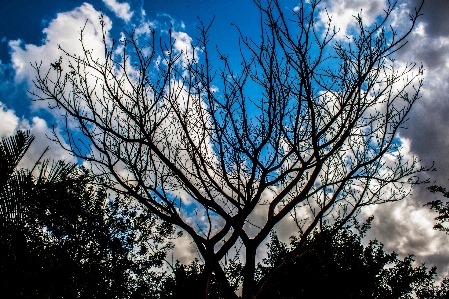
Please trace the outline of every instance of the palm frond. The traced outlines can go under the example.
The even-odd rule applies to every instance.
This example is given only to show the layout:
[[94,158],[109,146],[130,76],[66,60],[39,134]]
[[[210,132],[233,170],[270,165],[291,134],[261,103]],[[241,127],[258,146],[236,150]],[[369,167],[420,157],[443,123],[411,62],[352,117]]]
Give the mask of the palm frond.
[[0,191],[0,217],[11,224],[15,223],[15,224],[19,223],[22,219],[25,212],[25,200],[29,197],[30,193],[33,188],[32,178],[29,171],[24,170],[20,170],[14,172],[10,177],[6,184],[3,185]]
[[17,131],[13,136],[4,138],[0,142],[0,218],[1,222],[5,221],[11,224],[19,223],[24,213],[24,206],[23,204],[33,187],[32,177],[30,172],[26,170],[16,170],[17,166],[29,148],[35,137],[28,131]]
[[50,165],[50,160],[44,160],[39,168],[39,172],[34,180],[35,185],[38,185],[48,183],[57,183],[65,180],[69,176],[76,170],[78,165],[74,163],[67,163],[63,161],[59,160],[54,162]]
[[10,137],[2,138],[0,145],[0,184],[2,185],[6,184],[9,178],[13,173],[15,169],[33,141],[35,137],[28,131],[17,131],[14,135]]

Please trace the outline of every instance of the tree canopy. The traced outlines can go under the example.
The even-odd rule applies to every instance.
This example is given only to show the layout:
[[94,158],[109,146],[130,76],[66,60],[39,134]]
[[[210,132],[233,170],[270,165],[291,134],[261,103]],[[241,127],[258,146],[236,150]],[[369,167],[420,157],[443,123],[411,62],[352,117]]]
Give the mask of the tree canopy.
[[[175,46],[177,40],[169,29],[169,40],[157,39],[154,30],[150,41],[139,41],[135,32],[126,32],[120,42],[111,42],[103,27],[104,57],[92,52],[80,34],[84,54],[80,56],[61,49],[62,56],[50,65],[34,64],[36,72],[34,98],[62,110],[66,118],[65,136],[54,135],[57,141],[75,156],[90,163],[95,174],[102,175],[104,187],[131,197],[141,203],[148,212],[186,232],[195,244],[204,264],[200,281],[204,299],[209,296],[213,276],[227,298],[236,298],[235,289],[226,272],[226,260],[242,245],[242,297],[259,298],[274,280],[293,260],[306,256],[313,246],[309,242],[319,243],[320,238],[310,238],[315,231],[330,230],[334,235],[365,206],[403,199],[414,185],[421,183],[416,174],[429,169],[418,165],[416,158],[405,159],[397,136],[419,94],[422,83],[422,68],[414,68],[414,62],[401,67],[395,64],[394,53],[404,45],[420,14],[420,6],[411,13],[409,27],[400,33],[388,26],[395,4],[390,2],[382,17],[372,24],[364,24],[361,14],[356,16],[357,26],[346,40],[335,40],[337,32],[330,21],[324,25],[317,17],[322,10],[318,1],[303,1],[288,16],[277,0],[253,1],[260,12],[260,36],[248,38],[242,34],[237,44],[241,54],[239,65],[234,65],[227,55],[218,51],[221,63],[218,68],[211,59],[212,51],[208,42],[210,25],[201,24],[196,41],[180,52]],[[295,248],[284,255],[257,280],[256,252],[276,227],[286,225],[300,233]]]

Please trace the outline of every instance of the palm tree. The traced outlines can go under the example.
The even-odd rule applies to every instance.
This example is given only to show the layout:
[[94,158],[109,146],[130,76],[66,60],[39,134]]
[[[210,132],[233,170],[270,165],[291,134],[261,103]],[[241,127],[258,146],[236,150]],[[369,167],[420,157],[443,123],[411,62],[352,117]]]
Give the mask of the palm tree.
[[24,202],[27,198],[32,188],[31,172],[23,169],[18,170],[17,166],[29,148],[35,137],[30,135],[29,131],[18,131],[12,137],[2,138],[0,145],[0,223],[3,228],[12,225],[20,225],[22,219],[24,214]]
[[51,163],[41,157],[36,161],[32,169],[19,169],[18,165],[35,138],[29,133],[20,131],[12,136],[1,140],[0,145],[0,274],[3,278],[0,298],[130,298],[131,295],[148,294],[164,279],[164,272],[160,270],[154,273],[153,269],[161,267],[167,252],[172,246],[170,242],[165,241],[174,234],[173,227],[159,221],[153,216],[140,208],[130,197],[123,196],[109,197],[105,189],[99,185],[92,173],[77,164],[58,161]]

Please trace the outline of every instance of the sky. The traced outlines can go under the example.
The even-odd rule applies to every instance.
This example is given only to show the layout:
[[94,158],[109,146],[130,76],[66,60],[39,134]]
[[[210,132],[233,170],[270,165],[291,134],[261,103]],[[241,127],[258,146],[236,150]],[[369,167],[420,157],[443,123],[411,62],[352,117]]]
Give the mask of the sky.
[[[47,157],[75,161],[70,155],[46,137],[51,135],[50,130],[55,116],[43,104],[31,101],[27,90],[33,90],[34,71],[29,64],[41,61],[54,61],[61,55],[57,48],[58,43],[68,50],[77,50],[80,29],[89,19],[94,29],[99,29],[98,18],[101,12],[109,19],[110,35],[119,39],[121,31],[137,28],[144,34],[149,27],[164,32],[172,25],[182,45],[188,44],[197,33],[200,20],[207,24],[214,20],[210,35],[210,44],[216,46],[222,53],[236,54],[238,36],[236,28],[232,24],[238,25],[244,35],[257,36],[259,23],[258,12],[252,1],[184,0],[94,0],[90,1],[70,0],[0,0],[0,137],[9,136],[19,129],[30,129],[37,139],[24,161],[24,165],[30,164],[50,145]],[[435,165],[436,171],[426,174],[432,183],[449,187],[449,117],[449,27],[446,22],[449,11],[449,0],[428,0],[424,5],[418,24],[408,38],[408,44],[396,56],[397,61],[423,63],[425,81],[420,98],[413,108],[407,126],[399,132],[404,147],[410,155],[416,155],[423,165]],[[396,251],[402,256],[414,254],[418,263],[425,262],[428,266],[437,265],[440,275],[449,275],[449,238],[445,233],[432,230],[435,214],[423,205],[428,201],[441,198],[428,192],[425,186],[419,186],[403,201],[370,207],[362,211],[362,216],[375,215],[375,220],[367,238],[378,238],[385,246],[387,251]],[[337,38],[344,38],[346,32],[354,22],[353,16],[362,10],[364,19],[369,23],[385,9],[386,0],[348,0],[334,1],[328,0],[321,3],[333,17],[333,24],[341,30]],[[400,30],[404,25],[411,10],[420,4],[419,0],[399,1],[392,16],[394,25]],[[190,246],[179,246],[175,254],[186,261],[194,256],[196,250]],[[299,0],[284,0],[280,2],[286,10],[293,10]],[[100,46],[93,30],[93,37],[89,42],[92,47]],[[176,241],[178,245],[190,244],[186,236]]]

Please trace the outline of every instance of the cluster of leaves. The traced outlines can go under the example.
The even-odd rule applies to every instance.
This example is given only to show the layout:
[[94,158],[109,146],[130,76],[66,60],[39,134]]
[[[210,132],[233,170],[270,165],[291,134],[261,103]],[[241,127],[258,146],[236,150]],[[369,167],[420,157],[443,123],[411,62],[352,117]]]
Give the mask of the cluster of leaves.
[[17,169],[18,164],[33,140],[32,136],[25,132],[19,132],[12,137],[3,139],[0,144],[1,187],[0,196],[0,274],[3,278],[2,283],[2,295],[6,298],[119,298],[139,298],[154,291],[167,275],[162,271],[153,271],[162,266],[166,253],[173,245],[165,240],[175,233],[172,226],[159,222],[128,197],[119,195],[112,199],[105,190],[97,185],[94,176],[88,171],[74,164],[67,164],[59,161],[51,165],[47,160],[36,164],[33,170]]
[[[267,290],[260,298],[308,298],[313,297],[328,298],[412,298],[412,293],[419,298],[444,298],[427,296],[436,293],[432,291],[436,270],[435,266],[429,270],[425,265],[413,267],[413,256],[408,256],[403,259],[399,259],[396,253],[386,253],[382,245],[376,240],[371,240],[366,247],[362,243],[363,233],[358,234],[348,228],[340,230],[333,236],[327,236],[325,232],[313,235],[319,242],[310,242],[311,246],[307,250],[300,258],[290,261],[269,283]],[[259,273],[261,277],[270,271],[282,257],[297,244],[297,240],[292,238],[290,246],[281,242],[274,233],[268,246],[269,250],[268,258],[259,265]]]
[[[157,294],[157,298],[170,299],[185,298],[187,293],[190,298],[204,298],[205,292],[202,282],[204,278],[204,264],[197,259],[196,259],[188,265],[184,265],[178,262],[177,261],[173,268],[173,275],[165,277],[166,278],[161,284],[160,292]],[[243,274],[242,276],[244,265],[234,259],[229,261],[226,270],[227,277],[234,292],[237,292],[243,280]],[[218,282],[215,275],[213,275],[208,290],[207,298],[217,299],[220,298],[227,298],[222,287]]]
[[[438,222],[434,225],[434,229],[442,231],[449,233],[449,228],[444,226],[443,224],[449,220],[449,202],[444,203],[440,200],[435,200],[426,204],[425,206],[429,206],[431,210],[432,209],[438,212],[440,214],[434,219]],[[435,194],[437,193],[441,193],[442,197],[449,198],[449,192],[443,187],[434,185],[428,188],[429,191]]]

